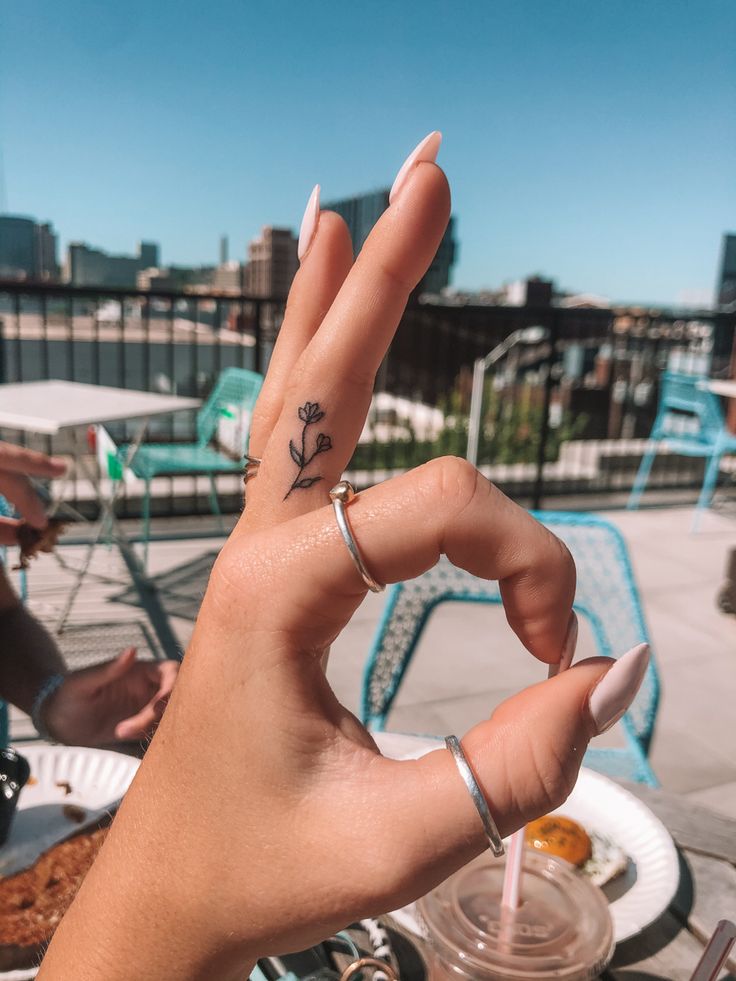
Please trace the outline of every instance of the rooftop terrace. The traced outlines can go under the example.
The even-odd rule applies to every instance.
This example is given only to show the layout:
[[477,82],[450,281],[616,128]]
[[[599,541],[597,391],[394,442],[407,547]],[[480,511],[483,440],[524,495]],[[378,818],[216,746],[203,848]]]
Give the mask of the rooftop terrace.
[[[630,548],[663,687],[652,752],[652,765],[664,787],[736,818],[736,618],[720,611],[716,600],[724,581],[729,552],[736,547],[736,512],[723,509],[709,512],[698,535],[690,535],[691,508],[665,508],[630,513],[617,511],[606,514],[622,531]],[[520,688],[543,678],[545,669],[522,652],[498,607],[446,604],[435,611],[388,723],[391,730],[441,734],[464,730],[490,712],[497,703]],[[137,643],[147,657],[171,645],[186,649],[207,576],[223,539],[203,537],[212,524],[188,519],[185,524],[170,522],[166,527],[187,537],[153,542],[148,565],[172,632],[160,621],[152,628],[133,589],[113,580],[125,574],[124,564],[115,550],[97,549],[92,574],[74,605],[62,646],[72,664],[110,657],[126,644]],[[385,599],[381,595],[369,594],[332,650],[328,674],[340,699],[354,711],[358,711],[362,669]],[[41,556],[34,564],[29,576],[30,606],[49,623],[58,613],[58,597],[65,576],[54,556]],[[84,546],[67,544],[60,549],[61,559],[69,568],[83,559]],[[11,729],[16,737],[31,734],[29,721],[16,714]],[[582,628],[577,657],[593,653],[591,636]],[[603,739],[617,740],[616,727]]]

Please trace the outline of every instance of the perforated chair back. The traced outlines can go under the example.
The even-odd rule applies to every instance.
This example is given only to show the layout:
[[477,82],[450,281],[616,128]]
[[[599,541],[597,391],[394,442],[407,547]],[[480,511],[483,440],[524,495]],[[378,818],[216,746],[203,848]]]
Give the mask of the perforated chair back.
[[683,442],[690,441],[710,447],[724,428],[724,417],[718,397],[705,387],[706,378],[699,376],[666,371],[662,377],[657,416],[651,438],[660,439],[670,435]]
[[[557,512],[539,512],[534,515],[567,544],[576,562],[577,586],[574,607],[579,617],[590,624],[599,654],[614,657],[649,638],[626,546],[618,529],[606,520],[591,515]],[[362,700],[362,719],[371,729],[382,729],[428,619],[437,605],[447,601],[501,603],[498,582],[480,579],[454,566],[444,557],[434,568],[418,578],[392,586],[364,673]],[[653,656],[645,679],[635,700],[623,720],[627,746],[622,749],[593,749],[586,758],[587,764],[612,775],[652,784],[657,782],[647,761],[659,696],[659,682]]]
[[222,415],[234,407],[241,411],[252,412],[262,384],[263,379],[261,375],[243,368],[231,367],[223,371],[209,397],[198,413],[196,421],[197,440],[201,447],[209,443],[215,434]]

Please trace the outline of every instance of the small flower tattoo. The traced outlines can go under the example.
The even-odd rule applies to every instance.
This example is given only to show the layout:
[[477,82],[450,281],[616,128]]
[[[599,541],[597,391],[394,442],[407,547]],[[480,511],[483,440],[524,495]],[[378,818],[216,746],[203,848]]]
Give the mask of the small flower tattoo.
[[307,489],[322,479],[322,475],[315,475],[303,476],[305,470],[316,456],[327,451],[332,448],[331,437],[321,432],[317,435],[314,449],[310,455],[307,454],[306,444],[307,428],[321,420],[325,415],[318,402],[307,402],[298,409],[298,418],[303,424],[299,448],[293,440],[289,440],[289,451],[292,459],[299,469],[291,485],[284,498],[285,501],[295,489]]

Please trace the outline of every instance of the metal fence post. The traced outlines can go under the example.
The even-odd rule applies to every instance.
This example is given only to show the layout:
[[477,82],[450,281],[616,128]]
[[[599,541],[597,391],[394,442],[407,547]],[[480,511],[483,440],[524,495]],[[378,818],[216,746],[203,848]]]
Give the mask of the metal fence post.
[[549,338],[549,352],[546,362],[546,373],[543,398],[543,405],[536,465],[536,472],[532,498],[532,508],[540,511],[544,494],[544,470],[549,432],[549,414],[553,381],[552,372],[557,353],[558,325],[557,309],[552,307],[551,312]]

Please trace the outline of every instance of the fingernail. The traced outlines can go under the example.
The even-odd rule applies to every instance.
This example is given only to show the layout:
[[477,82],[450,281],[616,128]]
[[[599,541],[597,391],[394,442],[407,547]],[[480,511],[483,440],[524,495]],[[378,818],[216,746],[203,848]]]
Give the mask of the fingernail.
[[642,682],[649,662],[650,652],[648,644],[643,643],[633,648],[616,661],[593,690],[589,698],[589,709],[594,722],[597,734],[601,734],[611,728],[623,715],[633,700]]
[[433,131],[423,139],[407,158],[397,174],[389,195],[389,204],[394,202],[405,184],[413,167],[420,162],[435,162],[442,139],[442,134],[438,131]]
[[549,679],[568,669],[572,661],[575,653],[578,635],[578,620],[574,611],[572,611],[569,619],[565,638],[562,648],[559,662],[549,666],[548,677]]
[[320,212],[320,186],[318,183],[313,189],[307,203],[300,229],[298,245],[298,258],[300,263],[309,249],[316,231]]

